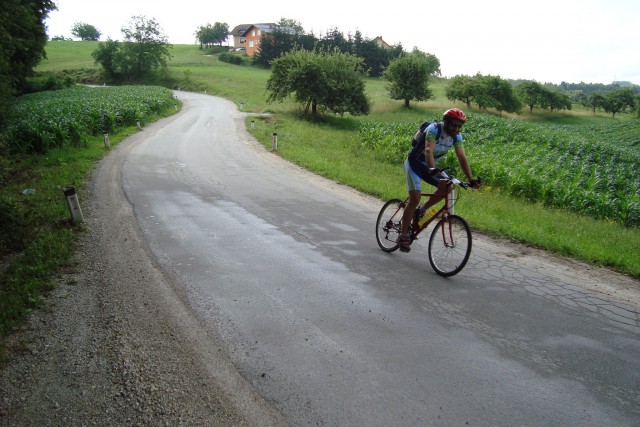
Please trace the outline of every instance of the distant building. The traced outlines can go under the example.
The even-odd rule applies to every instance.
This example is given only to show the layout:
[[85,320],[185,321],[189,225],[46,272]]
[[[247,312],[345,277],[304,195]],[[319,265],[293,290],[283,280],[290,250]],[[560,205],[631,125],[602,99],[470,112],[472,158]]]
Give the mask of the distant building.
[[246,32],[252,24],[242,24],[238,25],[232,29],[229,35],[231,35],[233,39],[233,48],[246,47],[246,43],[245,34]]
[[392,49],[393,47],[384,41],[381,36],[377,36],[373,41],[375,42],[378,47],[386,49]]
[[260,40],[263,35],[272,31],[276,28],[276,23],[260,23],[256,24],[244,24],[236,26],[230,33],[233,37],[233,49],[244,48],[247,55],[249,56],[253,56],[259,47]]

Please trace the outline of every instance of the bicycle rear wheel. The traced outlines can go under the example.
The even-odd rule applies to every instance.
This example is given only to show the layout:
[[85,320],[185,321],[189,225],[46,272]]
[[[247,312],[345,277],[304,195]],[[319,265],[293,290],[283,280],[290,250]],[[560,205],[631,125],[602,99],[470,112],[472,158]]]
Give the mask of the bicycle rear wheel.
[[472,238],[469,226],[464,219],[456,215],[448,215],[437,223],[431,235],[428,250],[429,260],[433,269],[440,275],[447,277],[452,276],[460,272],[464,267],[469,259],[472,245]]
[[401,222],[404,211],[404,202],[399,199],[390,199],[382,208],[378,216],[376,224],[376,239],[381,249],[386,252],[392,252],[398,249],[399,246],[397,242],[401,229]]

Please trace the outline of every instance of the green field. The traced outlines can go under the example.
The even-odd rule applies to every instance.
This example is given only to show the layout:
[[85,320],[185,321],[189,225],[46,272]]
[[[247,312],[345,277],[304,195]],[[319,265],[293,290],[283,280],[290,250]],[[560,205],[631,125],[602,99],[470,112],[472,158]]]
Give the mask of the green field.
[[[574,111],[555,112],[537,111],[503,116],[471,110],[463,132],[467,141],[465,146],[474,170],[484,178],[484,191],[466,194],[461,203],[473,227],[496,236],[509,238],[640,276],[639,240],[640,208],[640,179],[634,170],[640,159],[640,121],[627,115],[594,114],[579,107]],[[260,119],[252,132],[266,147],[270,146],[272,132],[278,132],[280,155],[328,177],[384,199],[404,195],[401,162],[408,145],[407,136],[424,119],[437,119],[445,109],[455,105],[444,97],[447,80],[435,79],[431,84],[435,99],[412,104],[410,109],[402,108],[402,102],[388,99],[384,80],[369,78],[365,89],[372,102],[372,114],[362,117],[326,116],[316,121],[306,120],[293,102],[267,104],[265,90],[269,71],[247,65],[239,66],[218,61],[216,55],[191,45],[178,45],[173,48],[168,70],[176,88],[189,88],[230,99],[245,111],[274,113],[271,117]],[[38,68],[43,71],[86,66],[86,58],[96,43],[74,42],[51,42],[47,48],[48,60]],[[385,136],[371,136],[366,133],[370,127],[379,127]],[[554,225],[540,224],[539,217],[544,213]],[[615,236],[616,246],[609,246],[611,239],[604,236]],[[629,246],[620,251],[620,241],[627,241]],[[64,68],[58,57],[63,57],[70,65]],[[575,223],[581,223],[582,231],[575,233]]]

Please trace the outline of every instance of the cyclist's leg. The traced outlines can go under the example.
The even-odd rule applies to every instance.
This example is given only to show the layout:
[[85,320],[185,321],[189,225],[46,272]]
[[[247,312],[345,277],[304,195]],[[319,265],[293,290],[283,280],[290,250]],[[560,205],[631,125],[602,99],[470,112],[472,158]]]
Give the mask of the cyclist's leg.
[[410,225],[421,198],[421,179],[411,168],[407,159],[404,164],[405,175],[408,191],[409,198],[403,214],[402,225],[402,233],[404,234],[408,233]]
[[404,164],[405,175],[408,189],[408,201],[403,213],[401,232],[398,239],[398,244],[402,252],[409,252],[410,250],[411,239],[409,233],[409,229],[415,213],[415,211],[419,204],[421,197],[421,179],[411,168],[407,159]]
[[436,191],[434,193],[424,205],[423,208],[425,211],[432,206],[442,201],[451,190],[453,186],[449,180],[438,178],[440,177],[429,177],[431,178],[425,181],[436,187]]

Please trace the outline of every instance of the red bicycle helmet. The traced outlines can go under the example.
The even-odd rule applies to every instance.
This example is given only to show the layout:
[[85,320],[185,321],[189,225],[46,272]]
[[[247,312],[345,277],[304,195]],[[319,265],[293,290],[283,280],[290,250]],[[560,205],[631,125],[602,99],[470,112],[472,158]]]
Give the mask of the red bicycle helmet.
[[451,108],[453,109],[449,109],[444,113],[443,117],[443,121],[447,120],[448,119],[453,119],[458,120],[462,122],[466,122],[466,116],[463,111],[457,108]]

